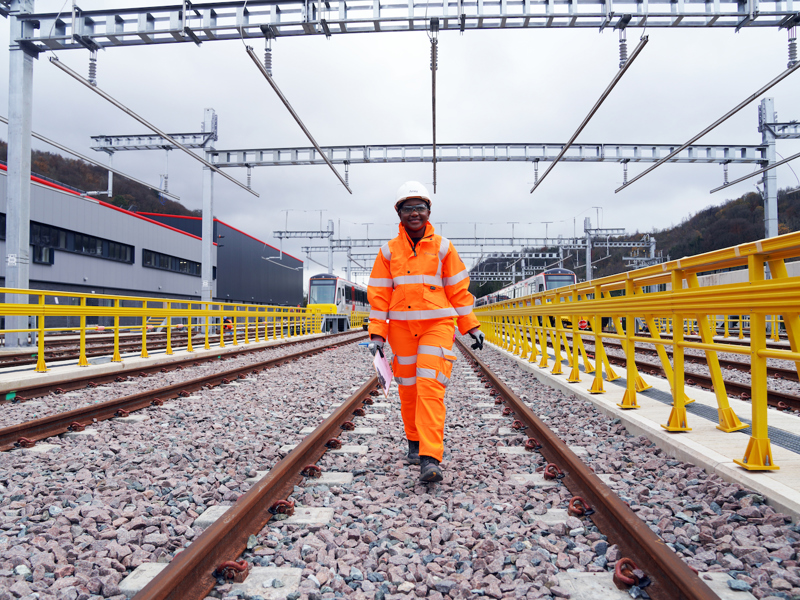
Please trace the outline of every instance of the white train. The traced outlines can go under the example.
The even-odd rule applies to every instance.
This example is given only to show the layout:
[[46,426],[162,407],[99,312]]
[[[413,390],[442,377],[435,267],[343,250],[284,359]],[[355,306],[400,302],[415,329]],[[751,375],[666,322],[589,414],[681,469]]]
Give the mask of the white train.
[[476,302],[476,306],[480,306],[506,300],[519,298],[544,291],[572,285],[577,283],[577,277],[573,271],[561,268],[554,268],[535,275],[481,298]]

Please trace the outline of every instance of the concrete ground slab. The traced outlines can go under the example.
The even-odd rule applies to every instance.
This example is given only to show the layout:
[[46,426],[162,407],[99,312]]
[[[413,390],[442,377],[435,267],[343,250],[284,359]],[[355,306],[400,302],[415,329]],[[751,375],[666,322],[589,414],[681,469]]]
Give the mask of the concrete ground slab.
[[143,563],[127,576],[119,583],[120,592],[128,598],[132,598],[140,591],[166,567],[168,563]]
[[501,436],[509,436],[514,435],[521,432],[508,427],[500,427],[498,430],[498,435]]
[[35,454],[44,454],[49,452],[58,451],[61,449],[61,446],[53,444],[43,443],[38,443],[30,448],[21,448],[14,450],[21,452]]
[[504,418],[500,413],[485,413],[480,415],[481,420],[498,420]]
[[618,600],[631,599],[627,591],[618,589],[613,582],[613,574],[609,572],[593,573],[569,572],[560,572],[558,575],[559,585],[569,591],[571,600],[595,600],[599,599],[610,600]]
[[497,449],[499,454],[523,455],[532,453],[528,451],[522,446],[498,446]]
[[142,414],[136,414],[126,417],[115,417],[114,420],[118,422],[129,423],[137,423],[149,420],[149,416]]
[[385,402],[375,402],[369,407],[374,408],[378,408],[385,409],[390,408],[393,406],[391,403]]
[[230,506],[215,505],[208,508],[196,518],[192,525],[193,528],[198,529],[203,529],[207,528],[227,512]]
[[588,452],[586,448],[582,446],[575,446],[569,445],[568,447],[572,452],[578,456],[587,456]]
[[93,429],[86,429],[82,431],[70,431],[63,434],[62,433],[62,437],[67,438],[77,438],[96,437],[98,434],[97,430]]
[[542,515],[534,515],[535,520],[544,522],[549,525],[554,525],[566,522],[569,515],[568,514],[566,509],[556,509],[552,508]]
[[283,523],[292,524],[318,524],[323,525],[327,524],[333,519],[334,509],[330,507],[296,507],[294,514],[286,519],[279,521],[270,521],[270,523],[283,524]]
[[[669,383],[665,379],[645,374],[640,374],[646,383],[653,386],[653,390],[638,393],[636,397],[641,409],[623,410],[616,405],[621,402],[626,387],[614,382],[603,382],[605,394],[589,394],[589,389],[594,378],[581,372],[581,382],[569,384],[566,380],[566,375],[554,376],[550,372],[506,351],[493,346],[546,385],[567,395],[583,399],[591,403],[601,412],[612,418],[618,418],[631,434],[645,436],[670,456],[696,465],[718,475],[729,482],[738,483],[763,495],[775,510],[790,515],[796,523],[800,518],[800,454],[772,443],[773,460],[780,469],[773,471],[747,471],[732,461],[742,458],[749,439],[748,435],[738,432],[726,433],[716,429],[717,423],[692,413],[688,416],[690,432],[668,433],[661,425],[667,422],[671,406],[655,398],[670,393]],[[800,417],[779,411],[769,410],[769,425],[790,432],[800,432]],[[716,410],[717,402],[713,392],[687,386],[687,394],[696,401],[696,406],[704,406]],[[730,407],[742,418],[751,418],[751,403],[734,398],[729,398]],[[564,360],[564,373],[569,373]]]
[[385,414],[379,414],[369,413],[371,414],[366,414],[364,418],[371,420],[384,420],[387,418]]
[[755,596],[749,592],[739,591],[733,590],[729,587],[727,582],[732,579],[726,572],[712,572],[710,573],[701,573],[700,578],[723,600],[755,600]]
[[509,476],[509,480],[514,483],[521,484],[532,483],[537,487],[552,487],[561,485],[557,480],[548,480],[544,478],[543,474],[539,473],[525,473],[521,474],[513,474]]
[[243,597],[249,598],[257,595],[267,600],[284,600],[287,595],[298,590],[301,578],[302,569],[292,568],[264,567],[252,567],[246,580],[242,583],[232,584],[231,592],[240,591],[244,592]]

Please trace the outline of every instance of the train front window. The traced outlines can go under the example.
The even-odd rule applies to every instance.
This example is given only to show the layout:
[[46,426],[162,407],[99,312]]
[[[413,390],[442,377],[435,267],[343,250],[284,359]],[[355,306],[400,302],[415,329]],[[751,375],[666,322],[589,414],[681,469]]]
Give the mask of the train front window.
[[312,280],[310,283],[309,304],[335,304],[336,280]]
[[573,275],[567,274],[553,274],[551,275],[546,275],[546,289],[549,290],[571,285],[575,284],[575,279]]

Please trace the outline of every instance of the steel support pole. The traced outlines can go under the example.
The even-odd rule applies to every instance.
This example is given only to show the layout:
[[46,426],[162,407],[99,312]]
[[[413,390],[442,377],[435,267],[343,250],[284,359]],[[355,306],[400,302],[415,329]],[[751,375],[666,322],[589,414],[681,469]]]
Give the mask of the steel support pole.
[[[202,239],[201,262],[202,287],[201,296],[202,301],[213,301],[215,289],[215,284],[213,276],[213,265],[212,260],[214,239],[213,232],[214,174],[211,169],[203,167],[203,175],[202,198],[203,196],[201,235]],[[214,109],[204,109],[203,131],[213,131]],[[214,149],[212,144],[206,150],[206,159],[210,161],[210,154]]]
[[[352,281],[351,276],[352,261],[351,254],[351,249],[352,248],[348,247],[347,252],[347,260],[346,273],[346,277],[348,281]],[[350,240],[349,236],[347,240]]]
[[586,240],[585,256],[586,268],[586,280],[587,282],[592,280],[592,239],[590,231],[591,227],[590,217],[585,217],[584,225]]
[[[778,232],[777,175],[775,168],[765,172],[762,177],[764,188],[763,198],[764,202],[765,237],[776,237]],[[763,98],[759,107],[762,122],[762,143],[767,146],[766,154],[767,162],[761,164],[762,169],[776,162],[776,139],[775,134],[767,124],[776,122],[777,118],[775,114],[773,98]]]
[[112,199],[113,196],[113,171],[109,169],[113,168],[113,153],[109,153],[109,158],[108,185],[108,189],[107,196]]
[[330,231],[330,235],[328,238],[329,247],[328,250],[328,273],[333,274],[333,239],[334,227],[333,220],[328,220],[328,231]]
[[[10,31],[8,117],[7,197],[6,268],[5,287],[29,289],[30,237],[30,194],[33,72],[33,56],[13,40],[34,34],[33,24],[19,19],[19,14],[34,13],[34,0],[12,0],[9,18]],[[29,347],[28,333],[24,332],[16,333],[10,332],[5,335],[6,348]],[[5,329],[28,329],[28,316],[6,316]],[[28,295],[8,295],[6,302],[28,304]]]

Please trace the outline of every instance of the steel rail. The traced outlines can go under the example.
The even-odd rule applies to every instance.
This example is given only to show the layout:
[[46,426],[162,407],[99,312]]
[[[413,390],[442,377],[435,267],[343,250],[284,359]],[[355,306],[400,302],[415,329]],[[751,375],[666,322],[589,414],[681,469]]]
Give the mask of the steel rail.
[[246,50],[248,54],[278,96],[281,101],[298,124],[306,136],[323,158],[329,167],[351,195],[353,193],[346,181],[342,177],[331,161],[322,150],[310,132],[306,127],[287,99],[284,95],[251,47],[246,45]]
[[681,146],[662,159],[652,165],[614,191],[617,193],[626,188],[658,167],[668,161],[687,147],[691,145],[731,117],[737,113],[742,109],[785,78],[796,71],[800,66],[800,61],[793,66],[784,71],[757,91],[746,98],[736,106]]
[[96,421],[107,420],[119,415],[119,411],[131,412],[152,406],[157,398],[162,401],[179,397],[208,386],[214,386],[244,377],[248,373],[265,369],[325,351],[330,348],[344,345],[355,342],[363,336],[353,338],[321,347],[317,347],[201,377],[101,403],[86,406],[0,429],[0,452],[15,448],[21,437],[36,441],[64,433],[71,430],[71,426],[76,422],[82,425],[88,425]]
[[653,600],[718,600],[717,596],[697,574],[676,555],[636,514],[628,505],[624,502],[547,427],[520,398],[471,351],[461,339],[457,337],[456,341],[467,357],[481,369],[508,406],[514,411],[516,418],[523,422],[528,432],[542,445],[541,452],[548,462],[556,464],[565,475],[562,481],[573,494],[586,499],[595,511],[590,518],[622,551],[622,555],[631,558],[653,582],[646,590]]
[[219,519],[206,529],[188,548],[176,555],[166,568],[138,593],[134,596],[133,600],[203,600],[217,582],[212,572],[223,562],[237,559],[245,549],[249,535],[258,533],[271,518],[270,508],[276,501],[286,498],[302,479],[301,470],[307,465],[316,463],[326,451],[326,444],[329,439],[337,437],[344,422],[350,420],[355,409],[360,408],[378,383],[377,376],[373,376],[339,407],[313,432],[306,437],[262,479],[238,499],[236,503],[226,511],[224,518]]
[[[221,358],[233,358],[269,349],[285,347],[316,340],[321,338],[291,340],[269,346],[247,347],[232,351],[217,347],[214,354],[204,357],[192,356],[166,363],[150,365],[141,365],[104,374],[88,373],[63,381],[17,387],[13,390],[0,388],[0,393],[6,396],[7,400],[0,400],[0,405],[6,402],[21,402],[32,398],[46,395],[52,392],[59,393],[83,389],[92,384],[99,385],[114,382],[120,377],[141,376],[142,373],[147,374],[159,372],[163,369],[182,368],[188,365],[217,361]],[[331,334],[328,339],[354,333],[349,331],[337,334]],[[217,350],[225,352],[218,355]],[[8,398],[9,394],[13,394],[13,398]],[[353,338],[361,339],[363,335]]]
[[545,171],[541,178],[537,181],[531,189],[530,193],[534,192],[564,155],[598,110],[633,62],[641,52],[649,40],[648,36],[642,36],[639,43],[625,63],[620,68],[610,83],[574,133]]
[[[133,177],[109,166],[99,162],[45,137],[35,132],[31,132],[31,136],[62,151],[72,155],[88,163],[99,167],[114,174],[125,178],[147,188],[174,199],[180,202],[180,197],[167,191],[161,189]],[[0,121],[8,125],[8,119],[0,115]]]
[[259,194],[244,184],[240,182],[211,163],[184,146],[168,134],[159,129],[130,109],[96,86],[91,83],[69,67],[61,63],[57,57],[53,56],[48,60],[55,66],[130,116],[143,125],[210,169],[259,198]]

